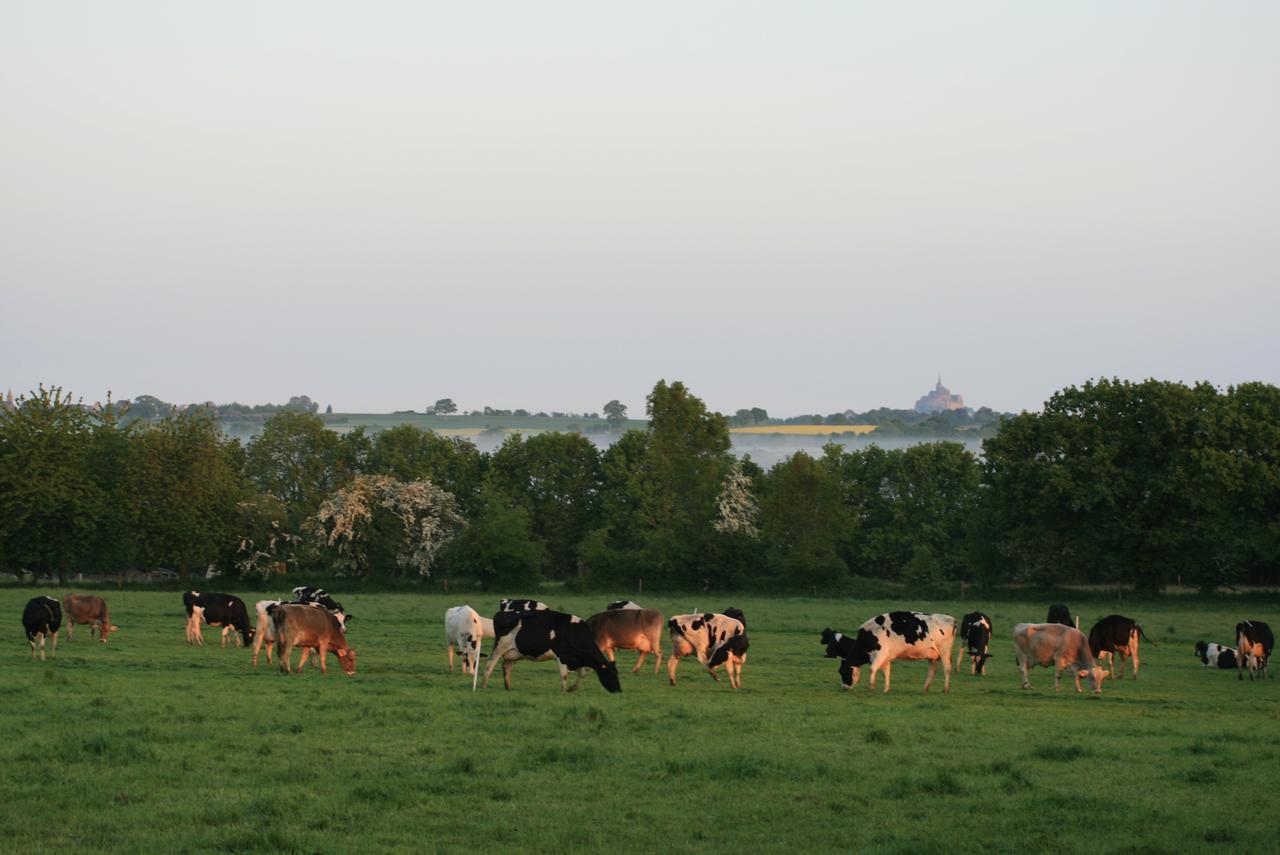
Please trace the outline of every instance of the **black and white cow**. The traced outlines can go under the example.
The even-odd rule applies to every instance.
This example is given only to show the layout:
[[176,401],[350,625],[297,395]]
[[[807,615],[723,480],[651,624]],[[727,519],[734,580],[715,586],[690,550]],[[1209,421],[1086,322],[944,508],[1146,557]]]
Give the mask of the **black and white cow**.
[[183,600],[187,615],[187,641],[191,644],[204,645],[200,626],[202,622],[214,627],[222,628],[222,646],[226,647],[228,633],[238,632],[237,643],[247,647],[252,642],[254,631],[244,602],[240,598],[224,593],[205,593],[190,591],[183,594]]
[[[1155,646],[1145,635],[1141,627],[1134,620],[1121,615],[1112,614],[1100,619],[1090,630],[1088,638],[1091,653],[1100,666],[1102,657],[1107,658],[1107,673],[1114,680],[1123,678],[1123,665],[1125,658],[1132,657],[1132,677],[1137,680],[1139,668],[1139,638],[1146,640]],[[1117,656],[1119,660],[1119,667],[1115,667]]]
[[44,662],[46,639],[52,639],[52,649],[50,655],[56,659],[57,636],[62,622],[62,606],[56,598],[45,596],[38,596],[28,601],[24,609],[22,618],[24,627],[32,652],[32,658],[35,659],[38,641],[40,659]]
[[1049,607],[1046,623],[1056,623],[1068,626],[1075,626],[1074,622],[1067,606],[1059,603],[1060,604],[1054,604]]
[[605,606],[606,611],[617,610],[639,610],[643,607],[633,601],[627,600],[620,600],[609,603]]
[[333,614],[338,620],[343,632],[347,630],[346,623],[353,618],[345,610],[342,604],[331,597],[325,589],[306,586],[299,586],[292,590],[295,604],[309,604],[321,607]]
[[495,641],[483,683],[487,689],[489,679],[498,662],[502,662],[505,688],[510,689],[510,671],[514,662],[521,659],[542,660],[555,659],[559,665],[561,691],[571,691],[566,684],[568,674],[572,671],[578,672],[578,680],[572,688],[577,689],[586,670],[594,670],[603,687],[613,694],[622,691],[616,666],[601,652],[587,623],[576,616],[545,609],[519,612],[501,611],[493,617]]
[[977,675],[985,675],[985,663],[990,657],[989,646],[992,634],[992,624],[990,618],[984,613],[976,611],[967,614],[962,618],[959,636],[963,646],[957,656],[955,668],[958,669],[966,653],[971,659],[971,673]]
[[669,683],[676,686],[676,674],[680,658],[693,655],[705,667],[712,678],[719,681],[716,669],[724,664],[732,688],[741,688],[741,670],[744,665],[749,645],[745,627],[745,618],[741,610],[730,608],[721,613],[696,613],[676,616],[667,621],[672,650],[668,660]]
[[1215,643],[1208,643],[1204,641],[1198,641],[1195,646],[1195,655],[1201,660],[1204,667],[1220,669],[1237,669],[1237,658],[1235,649]]
[[1251,681],[1256,677],[1263,679],[1267,678],[1269,659],[1274,646],[1274,636],[1266,622],[1247,620],[1237,624],[1236,631],[1239,653],[1237,660],[1237,670],[1239,679],[1243,680],[1243,668],[1248,667]]
[[501,599],[499,606],[499,612],[511,612],[544,611],[549,610],[549,606],[545,603],[531,599]]
[[890,689],[891,663],[899,659],[930,661],[924,689],[927,694],[935,675],[938,663],[942,662],[944,673],[944,693],[948,693],[952,666],[950,658],[956,635],[956,621],[951,615],[897,611],[879,615],[865,622],[852,637],[828,628],[824,630],[821,639],[827,649],[826,657],[842,659],[840,669],[841,685],[850,690],[859,682],[861,666],[871,664],[870,688],[874,691],[877,672],[884,671],[886,694]]

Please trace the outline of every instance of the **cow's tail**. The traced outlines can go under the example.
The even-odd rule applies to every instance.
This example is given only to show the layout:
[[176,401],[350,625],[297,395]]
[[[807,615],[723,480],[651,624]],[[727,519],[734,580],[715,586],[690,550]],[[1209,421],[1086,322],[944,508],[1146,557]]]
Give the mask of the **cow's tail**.
[[1152,646],[1158,646],[1155,642],[1149,639],[1145,634],[1141,626],[1135,623],[1135,630],[1140,637],[1141,638],[1146,641]]

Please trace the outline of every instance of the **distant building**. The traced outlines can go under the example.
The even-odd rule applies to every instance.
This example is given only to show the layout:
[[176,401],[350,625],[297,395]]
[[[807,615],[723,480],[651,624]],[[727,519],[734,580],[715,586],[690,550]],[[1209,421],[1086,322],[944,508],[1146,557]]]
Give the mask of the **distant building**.
[[915,403],[914,410],[919,413],[929,414],[952,410],[964,409],[966,405],[961,395],[953,395],[942,383],[939,375],[936,387]]

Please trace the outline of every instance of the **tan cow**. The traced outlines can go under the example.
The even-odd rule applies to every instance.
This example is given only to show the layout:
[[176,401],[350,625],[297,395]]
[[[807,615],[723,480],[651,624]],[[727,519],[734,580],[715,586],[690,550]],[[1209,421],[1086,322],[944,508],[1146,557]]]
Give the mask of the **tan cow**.
[[1037,624],[1022,623],[1015,626],[1013,632],[1016,658],[1022,675],[1022,688],[1029,689],[1029,668],[1036,665],[1055,668],[1055,691],[1060,691],[1060,679],[1063,671],[1069,669],[1074,676],[1076,691],[1081,692],[1080,676],[1086,675],[1091,678],[1094,694],[1100,694],[1107,671],[1096,663],[1085,635],[1076,628],[1055,623]]
[[607,610],[592,616],[587,622],[602,653],[611,661],[615,661],[614,649],[629,649],[638,651],[639,656],[631,673],[638,673],[646,656],[652,652],[656,657],[654,674],[658,673],[662,664],[661,635],[663,624],[663,615],[658,610],[643,608],[625,608]]
[[77,624],[88,624],[91,638],[97,633],[101,642],[106,643],[110,632],[117,631],[118,627],[110,623],[108,607],[105,600],[97,596],[68,593],[61,599],[67,631],[67,637],[69,641],[73,639],[73,627]]
[[342,669],[348,676],[354,675],[356,668],[356,651],[347,646],[346,637],[338,620],[326,610],[306,605],[282,604],[271,610],[276,638],[276,651],[281,670],[287,673],[292,671],[290,660],[294,647],[303,647],[303,652],[297,668],[300,674],[312,649],[317,651],[322,673],[326,673],[326,656],[329,651],[336,652]]

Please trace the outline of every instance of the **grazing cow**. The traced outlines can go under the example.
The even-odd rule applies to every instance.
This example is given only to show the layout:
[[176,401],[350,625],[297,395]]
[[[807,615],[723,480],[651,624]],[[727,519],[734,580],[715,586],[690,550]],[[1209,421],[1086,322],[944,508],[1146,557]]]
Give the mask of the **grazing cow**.
[[681,658],[692,655],[705,667],[712,678],[719,681],[716,669],[723,664],[729,677],[731,688],[741,688],[741,670],[745,662],[749,644],[741,610],[727,609],[722,613],[685,614],[674,617],[667,622],[672,648],[668,661],[669,683],[676,686],[676,671]]
[[579,679],[572,689],[577,688],[586,670],[594,670],[603,687],[611,693],[622,692],[615,663],[608,660],[598,647],[589,625],[576,616],[560,612],[544,609],[522,612],[501,611],[494,618],[495,643],[483,683],[487,689],[490,677],[498,662],[502,663],[505,689],[510,689],[510,671],[515,661],[522,659],[538,661],[553,659],[559,664],[561,691],[571,691],[566,684],[569,672],[577,670]]
[[[1091,653],[1096,660],[1107,659],[1107,673],[1114,679],[1122,679],[1124,658],[1132,657],[1132,677],[1137,680],[1139,668],[1139,637],[1154,645],[1146,636],[1141,627],[1132,619],[1119,615],[1112,614],[1100,619],[1090,630],[1088,638]],[[1117,655],[1119,659],[1119,667],[1115,666]]]
[[445,630],[449,670],[453,672],[455,651],[461,656],[462,674],[472,674],[478,667],[478,661],[481,655],[481,645],[483,638],[494,636],[493,620],[481,616],[467,604],[448,609],[445,614]]
[[606,611],[613,610],[638,610],[642,608],[639,604],[629,600],[614,601],[606,605]]
[[324,608],[337,618],[344,632],[347,630],[346,623],[353,618],[345,610],[342,604],[330,597],[327,591],[323,589],[305,586],[301,586],[293,588],[294,603],[303,604],[312,604]]
[[531,599],[500,599],[499,612],[506,612],[544,611],[549,610],[549,606],[545,603]]
[[[301,605],[326,611],[336,619],[343,632],[346,633],[346,621],[352,617],[343,611],[341,605],[329,599],[336,610],[330,608],[321,600],[298,599],[288,603],[278,600],[260,600],[255,603],[256,625],[254,632],[253,654],[251,664],[256,667],[261,649],[266,646],[268,664],[272,662],[272,653],[276,639],[274,625],[271,614],[275,607],[282,604]],[[294,591],[295,597],[300,590],[320,590],[295,588]],[[328,596],[321,590],[320,595]]]
[[896,611],[879,615],[865,622],[854,637],[827,628],[820,639],[827,648],[826,657],[842,659],[840,674],[842,686],[850,690],[859,682],[861,666],[871,664],[870,688],[874,691],[877,672],[884,671],[884,693],[890,691],[891,662],[900,659],[929,661],[929,666],[924,688],[927,693],[934,679],[939,661],[944,669],[944,693],[948,693],[952,666],[950,658],[956,635],[955,617],[943,614],[928,614],[904,611]]
[[1239,654],[1237,658],[1237,671],[1239,679],[1243,679],[1243,668],[1247,666],[1252,681],[1255,677],[1266,679],[1268,672],[1269,659],[1274,646],[1274,636],[1266,622],[1246,620],[1236,625]]
[[336,617],[325,609],[303,604],[280,604],[270,609],[276,637],[276,652],[281,670],[287,673],[292,671],[290,660],[294,647],[302,647],[303,651],[299,661],[297,673],[301,673],[312,650],[317,651],[321,673],[327,673],[326,665],[327,653],[332,651],[338,656],[341,669],[349,676],[355,675],[356,667],[356,651],[348,647],[346,637]]
[[1046,623],[1055,623],[1070,626],[1075,626],[1073,619],[1067,606],[1063,604],[1054,604],[1049,607]]
[[188,617],[187,632],[188,643],[203,645],[204,641],[200,627],[201,622],[222,629],[222,646],[226,647],[228,634],[233,631],[238,633],[237,644],[248,647],[254,634],[245,604],[240,598],[225,593],[203,593],[192,591],[184,594],[183,598]]
[[32,659],[36,657],[37,641],[41,661],[45,661],[45,649],[46,639],[52,639],[52,649],[50,655],[56,659],[57,636],[62,620],[62,610],[58,600],[48,596],[40,596],[30,599],[24,609],[22,620],[32,652]]
[[640,654],[631,673],[638,673],[646,656],[650,653],[655,654],[655,675],[659,671],[663,658],[660,643],[664,615],[654,609],[643,609],[637,608],[608,609],[589,618],[587,622],[602,653],[611,661],[615,661],[614,649],[635,649]]
[[1094,694],[1100,694],[1106,672],[1095,660],[1086,637],[1077,628],[1056,623],[1034,624],[1022,623],[1014,627],[1013,635],[1017,660],[1022,677],[1022,688],[1029,689],[1029,668],[1036,665],[1055,668],[1055,692],[1060,690],[1060,680],[1063,670],[1070,669],[1074,676],[1076,691],[1081,692],[1080,677],[1085,674],[1091,679]]
[[110,632],[117,631],[118,627],[110,623],[108,607],[105,600],[96,596],[68,593],[63,597],[62,605],[67,624],[67,637],[69,641],[73,639],[73,628],[75,624],[88,624],[91,639],[96,631],[101,642],[106,643]]
[[959,636],[964,645],[957,657],[955,668],[959,669],[962,659],[967,653],[971,660],[971,673],[977,675],[985,675],[985,663],[990,658],[989,645],[992,634],[992,625],[989,617],[983,613],[975,611],[967,614],[962,618]]
[[1235,649],[1215,643],[1208,643],[1204,641],[1198,641],[1195,646],[1195,655],[1201,660],[1204,667],[1220,669],[1237,669],[1237,658]]

